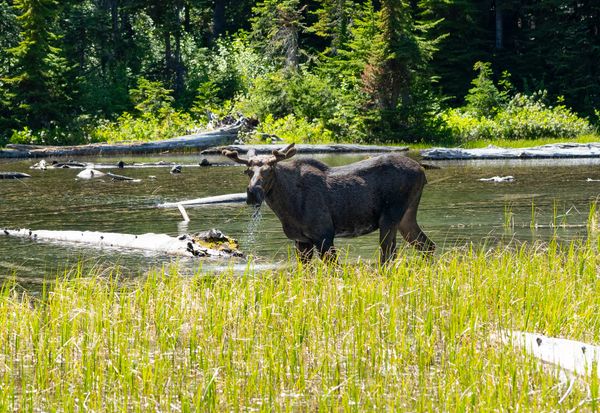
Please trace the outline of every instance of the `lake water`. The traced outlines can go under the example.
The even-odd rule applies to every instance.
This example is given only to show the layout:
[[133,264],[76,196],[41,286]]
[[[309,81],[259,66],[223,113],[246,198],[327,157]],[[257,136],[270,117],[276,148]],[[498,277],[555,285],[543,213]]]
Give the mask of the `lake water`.
[[[286,259],[293,243],[285,238],[279,222],[265,204],[260,221],[252,220],[253,208],[242,204],[187,208],[191,221],[184,223],[178,209],[158,209],[157,204],[162,203],[244,191],[248,180],[238,166],[184,167],[182,174],[170,174],[168,167],[115,170],[111,172],[141,179],[140,183],[105,179],[83,180],[75,179],[81,169],[29,170],[34,160],[0,160],[0,171],[28,172],[33,178],[22,180],[0,180],[0,227],[61,230],[85,230],[142,234],[150,232],[174,235],[216,228],[239,240],[241,250],[255,257],[257,265],[272,266]],[[492,245],[498,242],[548,240],[554,235],[563,240],[586,238],[589,207],[600,195],[600,160],[516,160],[512,161],[449,161],[428,163],[439,165],[441,169],[427,170],[428,181],[419,210],[419,223],[441,251],[470,243]],[[29,241],[0,236],[0,277],[14,276],[32,282],[55,275],[81,261],[88,267],[110,268],[118,266],[133,276],[144,273],[146,269],[174,262],[174,258],[154,254]],[[371,259],[377,256],[378,235],[374,233],[360,238],[337,240],[336,245],[352,258],[361,257]],[[242,268],[247,264],[239,261],[229,262],[179,258],[179,266],[192,273],[198,271],[216,271],[232,265]],[[166,161],[192,165],[198,165],[199,156],[77,159],[101,163]],[[331,166],[363,159],[365,155],[318,156]],[[516,181],[508,183],[480,182],[480,178],[513,175]]]

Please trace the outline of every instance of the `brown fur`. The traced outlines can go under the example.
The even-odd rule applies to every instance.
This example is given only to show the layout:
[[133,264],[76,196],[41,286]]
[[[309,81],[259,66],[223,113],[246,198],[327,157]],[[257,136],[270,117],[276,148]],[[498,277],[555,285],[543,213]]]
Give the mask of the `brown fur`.
[[314,159],[278,163],[294,155],[295,149],[291,146],[267,156],[255,156],[251,153],[247,160],[239,158],[236,152],[223,151],[225,156],[248,166],[251,180],[247,190],[249,204],[260,205],[263,199],[280,219],[285,235],[294,241],[301,259],[308,262],[316,248],[324,259],[335,256],[334,237],[352,237],[366,234],[380,229],[381,262],[391,260],[395,255],[397,230],[411,244],[421,251],[432,253],[436,246],[423,232],[415,220],[422,191],[426,181],[424,170],[417,162],[398,154],[388,154],[339,167],[330,167]]

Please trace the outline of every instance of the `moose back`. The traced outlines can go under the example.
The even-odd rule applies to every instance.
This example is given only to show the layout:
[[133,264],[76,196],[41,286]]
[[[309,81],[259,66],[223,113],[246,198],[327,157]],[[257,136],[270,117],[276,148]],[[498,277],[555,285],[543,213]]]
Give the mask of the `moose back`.
[[224,150],[223,154],[238,163],[246,165],[250,181],[247,190],[247,203],[260,206],[264,200],[280,220],[285,234],[289,239],[293,240],[301,260],[309,261],[316,249],[324,260],[335,256],[334,237],[352,237],[366,234],[379,229],[382,263],[395,257],[397,231],[401,233],[404,239],[419,250],[429,253],[434,251],[435,245],[423,232],[417,222],[417,211],[426,179],[424,171],[419,163],[407,157],[397,154],[387,154],[339,167],[330,167],[315,159],[303,159],[281,162],[292,157],[297,152],[292,144],[281,150],[276,150],[270,155],[257,156],[250,150],[246,159],[240,158],[237,152]]

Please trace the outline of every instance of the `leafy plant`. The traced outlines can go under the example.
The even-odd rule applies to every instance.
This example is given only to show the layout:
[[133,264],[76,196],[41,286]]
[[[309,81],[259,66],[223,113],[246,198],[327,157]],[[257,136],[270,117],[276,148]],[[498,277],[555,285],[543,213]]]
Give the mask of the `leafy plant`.
[[458,141],[463,142],[475,140],[506,139],[573,138],[581,135],[593,133],[594,129],[588,120],[580,117],[561,103],[553,106],[546,103],[547,99],[547,91],[539,91],[529,95],[518,93],[511,95],[512,86],[509,80],[510,75],[505,72],[500,83],[502,90],[498,89],[491,79],[492,73],[489,64],[479,62],[474,66],[479,72],[478,77],[472,81],[474,86],[466,97],[467,104],[464,108],[450,109],[444,112],[441,117],[453,138]]
[[257,136],[263,135],[268,136],[274,135],[282,139],[287,142],[308,143],[317,143],[330,142],[334,140],[334,136],[332,132],[326,129],[322,122],[317,120],[309,121],[304,118],[290,114],[282,118],[276,119],[270,115],[262,122],[259,125],[256,132]]

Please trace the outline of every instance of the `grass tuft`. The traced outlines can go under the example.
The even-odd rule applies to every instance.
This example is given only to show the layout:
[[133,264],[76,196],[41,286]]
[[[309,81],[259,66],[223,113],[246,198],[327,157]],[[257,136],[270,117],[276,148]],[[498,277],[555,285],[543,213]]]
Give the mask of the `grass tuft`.
[[143,279],[131,280],[116,272],[100,275],[97,269],[90,274],[80,267],[36,293],[23,292],[13,283],[4,284],[0,297],[0,411],[90,411],[228,411],[232,410],[469,411],[510,410],[547,411],[594,408],[598,403],[597,379],[578,379],[566,398],[568,386],[553,369],[493,339],[500,330],[522,330],[596,343],[600,342],[599,259],[597,240],[563,245],[556,243],[501,247],[491,250],[469,247],[449,251],[431,260],[405,253],[388,268],[360,261],[332,267],[317,262],[302,266],[292,262],[283,270],[232,274],[181,276],[175,267],[152,270]]

